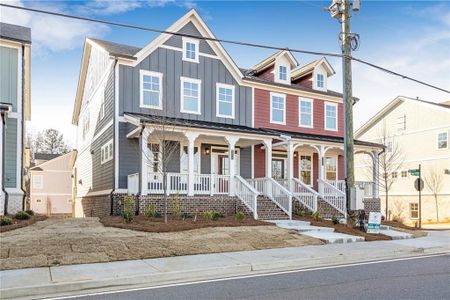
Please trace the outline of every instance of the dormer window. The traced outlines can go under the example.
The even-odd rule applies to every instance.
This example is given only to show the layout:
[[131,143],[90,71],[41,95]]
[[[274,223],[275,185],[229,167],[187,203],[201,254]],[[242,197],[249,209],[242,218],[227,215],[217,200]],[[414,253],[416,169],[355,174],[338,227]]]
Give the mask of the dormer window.
[[283,81],[287,81],[287,67],[285,66],[279,66],[279,80]]
[[183,60],[198,63],[199,61],[199,41],[194,39],[188,38],[183,37]]
[[325,85],[324,80],[324,75],[322,74],[317,74],[317,87],[320,88],[324,88]]

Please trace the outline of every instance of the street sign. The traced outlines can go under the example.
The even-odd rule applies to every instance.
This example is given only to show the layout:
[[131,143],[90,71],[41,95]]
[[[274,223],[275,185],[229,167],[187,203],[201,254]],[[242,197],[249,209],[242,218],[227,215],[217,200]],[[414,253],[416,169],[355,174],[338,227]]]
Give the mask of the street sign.
[[369,215],[367,231],[368,234],[376,234],[380,233],[381,217],[381,212],[370,212]]
[[417,178],[414,183],[414,186],[417,191],[422,191],[424,187],[424,182],[421,178]]
[[411,169],[407,171],[409,172],[408,173],[413,176],[419,176],[420,172],[420,170],[418,169]]

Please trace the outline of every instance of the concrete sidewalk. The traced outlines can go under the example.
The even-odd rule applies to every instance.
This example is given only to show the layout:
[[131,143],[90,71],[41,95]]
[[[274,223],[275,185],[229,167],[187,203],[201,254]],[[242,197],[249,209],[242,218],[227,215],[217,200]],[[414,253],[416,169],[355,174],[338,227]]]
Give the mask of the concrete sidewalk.
[[100,291],[111,290],[176,283],[270,272],[300,269],[322,266],[412,256],[423,254],[450,253],[450,231],[431,232],[425,237],[415,239],[386,241],[366,242],[350,244],[331,244],[319,246],[310,246],[263,250],[174,257],[165,258],[76,265],[70,265],[40,268],[0,271],[1,298],[38,297],[45,297],[61,295],[69,295]]

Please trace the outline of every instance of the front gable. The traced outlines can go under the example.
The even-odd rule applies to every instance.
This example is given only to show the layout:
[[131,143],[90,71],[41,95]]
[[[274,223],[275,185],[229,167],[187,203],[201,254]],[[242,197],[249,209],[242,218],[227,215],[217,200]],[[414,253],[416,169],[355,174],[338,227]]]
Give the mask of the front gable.
[[[202,36],[202,35],[191,21],[190,21],[178,31],[176,32],[184,35],[195,36]],[[173,35],[162,45],[173,47],[180,49],[184,48],[183,47],[183,40],[182,36],[178,35]],[[199,40],[199,52],[203,54],[205,54],[217,56],[217,55],[208,43],[207,41],[203,40]]]

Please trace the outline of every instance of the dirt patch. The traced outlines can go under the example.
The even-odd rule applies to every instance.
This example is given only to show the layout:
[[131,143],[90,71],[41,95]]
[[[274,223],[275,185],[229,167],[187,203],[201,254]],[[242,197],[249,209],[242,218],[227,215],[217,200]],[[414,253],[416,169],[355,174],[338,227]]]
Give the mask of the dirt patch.
[[365,237],[365,241],[390,240],[393,238],[382,234],[369,234],[359,228],[354,228],[345,224],[335,224],[331,221],[327,220],[321,220],[315,221],[312,217],[308,216],[300,217],[296,216],[295,219],[310,222],[312,226],[330,227],[335,229],[335,232],[352,235]]
[[213,253],[302,246],[309,245],[320,245],[324,243],[317,239],[300,235],[293,231],[271,226],[261,225],[225,227],[210,227],[174,232],[146,232],[102,226],[98,218],[88,218],[78,219],[68,218],[58,219],[50,218],[33,225],[0,234],[1,243],[0,252],[0,269],[11,269],[100,262],[137,259],[142,259],[195,254]]
[[15,218],[11,215],[7,215],[7,217],[11,218],[13,222],[11,225],[6,225],[0,226],[0,232],[4,232],[13,230],[31,225],[39,221],[42,221],[47,219],[47,217],[43,215],[35,215],[31,216],[31,218],[27,220],[20,220]]
[[265,222],[256,220],[250,217],[246,217],[243,221],[236,221],[233,216],[222,217],[216,220],[207,220],[200,216],[196,218],[189,218],[184,220],[180,219],[175,219],[170,216],[167,223],[164,222],[164,218],[150,218],[140,215],[135,217],[131,223],[125,223],[122,217],[118,216],[109,216],[101,218],[100,222],[105,226],[149,232],[176,232],[195,229],[215,227],[227,227],[250,226],[275,226],[275,224]]

